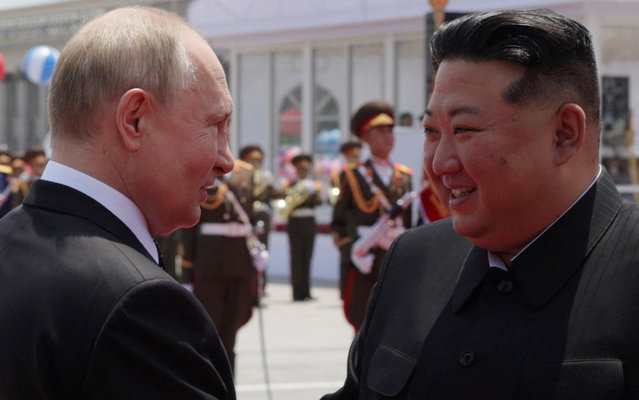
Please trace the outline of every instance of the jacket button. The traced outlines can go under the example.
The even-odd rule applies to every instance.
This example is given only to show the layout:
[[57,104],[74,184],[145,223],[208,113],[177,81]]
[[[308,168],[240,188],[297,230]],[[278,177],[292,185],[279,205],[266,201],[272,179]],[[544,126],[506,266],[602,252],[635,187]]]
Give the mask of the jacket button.
[[467,351],[462,352],[459,358],[460,364],[465,367],[469,366],[474,362],[475,358],[473,351],[469,350],[465,350]]
[[500,293],[505,295],[511,293],[513,288],[513,282],[510,280],[500,280],[497,284],[497,289]]

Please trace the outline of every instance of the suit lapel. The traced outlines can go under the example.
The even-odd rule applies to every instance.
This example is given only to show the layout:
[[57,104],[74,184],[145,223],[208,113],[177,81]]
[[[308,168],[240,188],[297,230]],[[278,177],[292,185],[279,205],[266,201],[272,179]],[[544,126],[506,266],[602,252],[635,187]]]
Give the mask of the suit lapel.
[[152,260],[154,259],[146,250],[134,234],[123,222],[107,209],[99,203],[90,197],[76,190],[64,185],[39,179],[32,184],[23,204],[30,206],[46,209],[55,212],[72,215],[90,221],[94,223],[117,238],[122,243],[132,247]]

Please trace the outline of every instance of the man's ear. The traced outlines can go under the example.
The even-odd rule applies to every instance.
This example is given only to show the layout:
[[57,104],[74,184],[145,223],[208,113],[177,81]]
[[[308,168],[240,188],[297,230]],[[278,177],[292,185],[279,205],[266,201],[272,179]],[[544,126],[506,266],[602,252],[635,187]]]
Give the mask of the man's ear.
[[568,161],[584,144],[586,133],[586,118],[584,110],[578,105],[574,103],[566,103],[561,106],[557,112],[557,121],[554,142],[555,160],[558,165],[562,164]]
[[116,110],[116,123],[122,140],[125,147],[131,151],[137,151],[140,146],[141,130],[140,121],[143,117],[147,116],[150,108],[150,97],[146,91],[137,88],[129,90],[120,97]]

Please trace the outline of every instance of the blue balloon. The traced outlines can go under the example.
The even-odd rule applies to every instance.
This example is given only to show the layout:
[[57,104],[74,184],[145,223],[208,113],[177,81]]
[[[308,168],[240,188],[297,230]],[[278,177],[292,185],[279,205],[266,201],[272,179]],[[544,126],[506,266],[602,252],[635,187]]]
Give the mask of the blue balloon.
[[60,54],[58,50],[52,47],[42,45],[31,48],[26,54],[24,58],[24,66],[23,64],[24,73],[28,80],[33,83],[39,85],[43,85],[49,83],[53,74],[54,69]]

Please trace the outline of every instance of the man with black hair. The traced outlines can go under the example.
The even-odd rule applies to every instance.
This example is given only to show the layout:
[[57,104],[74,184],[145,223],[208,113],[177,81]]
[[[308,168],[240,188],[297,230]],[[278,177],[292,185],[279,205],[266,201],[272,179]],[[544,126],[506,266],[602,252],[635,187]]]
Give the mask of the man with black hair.
[[623,200],[608,173],[599,165],[600,101],[597,70],[590,34],[583,25],[547,10],[485,12],[464,16],[443,25],[432,37],[431,47],[436,75],[434,89],[424,120],[424,166],[431,183],[452,217],[416,228],[399,237],[391,247],[368,307],[366,321],[352,345],[345,387],[324,399],[630,399],[639,398],[639,322],[635,316],[639,301],[639,207]]

